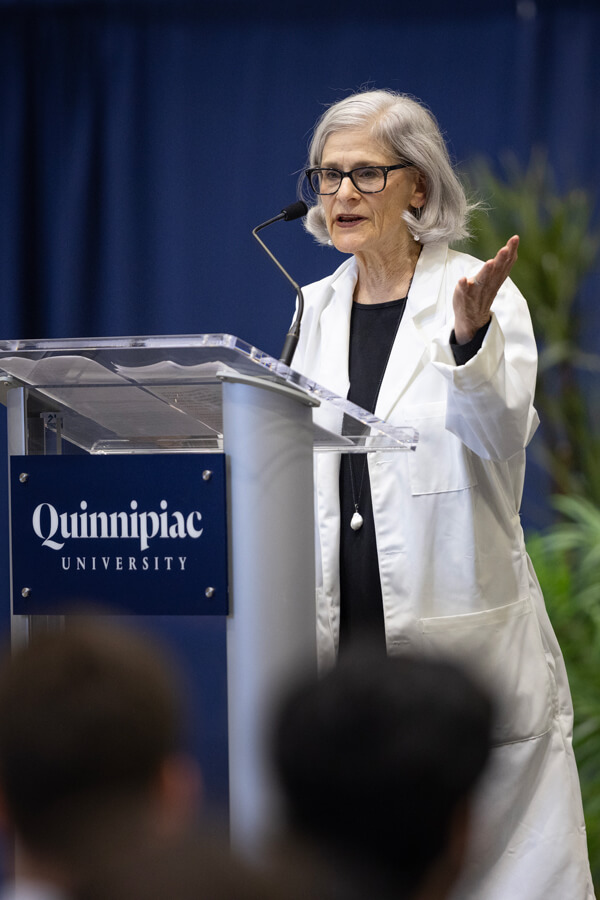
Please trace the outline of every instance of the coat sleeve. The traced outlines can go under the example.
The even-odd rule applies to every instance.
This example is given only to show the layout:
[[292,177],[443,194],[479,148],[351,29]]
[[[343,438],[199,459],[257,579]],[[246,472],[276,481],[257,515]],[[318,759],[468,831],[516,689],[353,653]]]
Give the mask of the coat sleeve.
[[537,366],[537,351],[529,311],[524,298],[512,282],[507,280],[494,301],[490,326],[479,352],[463,366],[456,366],[449,343],[449,333],[447,328],[435,338],[432,344],[432,363],[447,381],[447,399],[446,428],[455,435],[476,454],[484,459],[505,460],[525,449],[540,422],[533,404]]

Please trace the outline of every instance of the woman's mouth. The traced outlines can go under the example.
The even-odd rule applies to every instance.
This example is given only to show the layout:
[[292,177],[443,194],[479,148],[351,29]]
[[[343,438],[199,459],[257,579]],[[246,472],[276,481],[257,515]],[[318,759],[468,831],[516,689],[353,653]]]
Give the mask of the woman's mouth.
[[343,228],[346,228],[354,226],[363,221],[364,221],[364,217],[356,215],[348,214],[343,214],[336,217],[336,225],[337,225]]

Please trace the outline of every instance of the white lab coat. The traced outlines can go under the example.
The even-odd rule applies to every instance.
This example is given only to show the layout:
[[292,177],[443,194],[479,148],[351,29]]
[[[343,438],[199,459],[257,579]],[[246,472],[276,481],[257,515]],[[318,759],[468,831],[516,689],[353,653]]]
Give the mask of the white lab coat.
[[[525,448],[539,424],[533,404],[537,359],[536,347],[526,302],[513,283],[507,280],[494,301],[490,326],[478,353],[464,366],[456,366],[449,342],[453,321],[452,296],[459,277],[477,273],[482,262],[438,244],[423,246],[378,399],[375,415],[394,424],[415,426],[420,435],[416,452],[379,451],[368,455],[388,651],[417,650],[454,654],[474,667],[496,692],[499,704],[492,761],[479,793],[470,865],[456,895],[461,900],[581,900],[593,898],[578,780],[572,749],[572,708],[565,668],[524,543],[519,514],[525,466]],[[352,256],[332,275],[304,289],[305,313],[293,368],[342,396],[347,396],[350,312],[358,269]],[[339,632],[339,454],[322,454],[316,465],[317,547],[317,609],[319,658],[323,666],[334,662]],[[322,413],[321,423],[333,429],[337,423]]]

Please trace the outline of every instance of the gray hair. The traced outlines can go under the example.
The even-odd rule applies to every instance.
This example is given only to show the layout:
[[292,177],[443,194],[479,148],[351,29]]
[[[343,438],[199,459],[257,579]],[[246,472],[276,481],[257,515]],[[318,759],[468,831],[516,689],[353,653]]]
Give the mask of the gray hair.
[[[404,211],[403,216],[414,239],[424,244],[443,241],[452,242],[468,237],[467,223],[469,214],[478,205],[468,203],[463,187],[453,169],[445,142],[434,116],[419,102],[407,95],[386,90],[358,92],[330,106],[316,123],[309,149],[309,166],[320,166],[325,143],[330,136],[343,130],[370,127],[372,137],[401,162],[410,162],[426,180],[426,199],[422,209]],[[305,218],[305,228],[320,243],[330,243],[322,202],[318,199]]]

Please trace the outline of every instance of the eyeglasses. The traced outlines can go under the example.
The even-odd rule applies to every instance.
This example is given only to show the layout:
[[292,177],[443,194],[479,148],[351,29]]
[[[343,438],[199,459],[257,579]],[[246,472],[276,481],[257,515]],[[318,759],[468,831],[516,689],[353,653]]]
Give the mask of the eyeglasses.
[[360,193],[375,193],[383,191],[386,186],[388,172],[410,166],[410,162],[387,166],[364,166],[345,172],[332,168],[313,167],[306,170],[305,174],[313,191],[319,195],[329,195],[337,193],[344,178],[348,177]]

